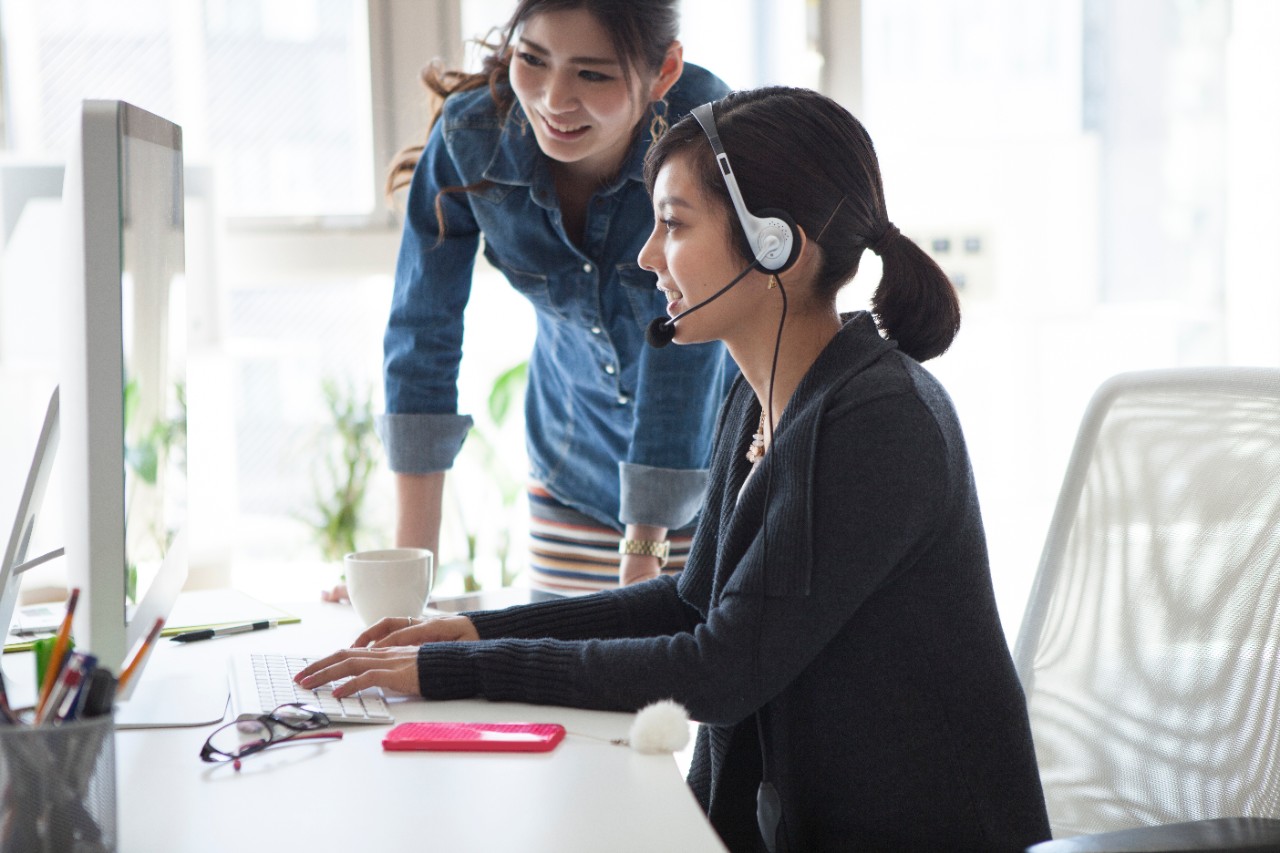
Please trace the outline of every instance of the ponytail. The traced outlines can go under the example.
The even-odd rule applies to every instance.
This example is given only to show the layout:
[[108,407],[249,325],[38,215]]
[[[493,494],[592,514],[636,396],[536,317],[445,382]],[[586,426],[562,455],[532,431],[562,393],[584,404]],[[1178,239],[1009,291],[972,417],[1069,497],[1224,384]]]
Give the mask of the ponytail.
[[899,349],[921,363],[942,354],[949,348],[960,327],[960,305],[954,286],[936,262],[913,241],[893,228],[887,239],[883,238],[868,246],[881,257],[882,278],[871,300],[872,311],[882,333],[899,344]]

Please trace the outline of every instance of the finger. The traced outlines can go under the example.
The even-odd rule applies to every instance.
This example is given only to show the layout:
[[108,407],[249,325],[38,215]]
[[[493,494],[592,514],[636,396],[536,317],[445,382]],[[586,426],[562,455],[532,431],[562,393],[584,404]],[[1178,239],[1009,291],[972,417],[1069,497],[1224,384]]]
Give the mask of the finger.
[[353,676],[343,683],[334,687],[333,694],[335,698],[344,698],[353,695],[361,690],[374,687],[380,688],[390,686],[384,683],[389,672],[384,669],[370,669]]
[[394,666],[370,668],[335,687],[333,693],[336,698],[344,698],[371,687],[376,687],[407,695],[419,695],[416,662],[416,656],[406,661],[402,660]]
[[353,654],[357,650],[349,649],[343,649],[325,657],[312,662],[297,673],[294,677],[294,682],[301,683],[303,679],[330,667]]
[[377,643],[393,633],[408,627],[412,624],[407,617],[384,617],[361,633],[353,643],[353,647],[362,648]]
[[433,632],[431,625],[432,620],[423,621],[419,620],[392,632],[372,643],[371,649],[382,649],[397,646],[417,646],[427,641]]
[[334,603],[343,603],[349,601],[346,584],[339,584],[328,590],[322,590],[320,594],[323,601]]
[[372,648],[379,648],[398,645],[406,645],[419,646],[427,643],[478,640],[479,636],[471,620],[460,616],[438,616],[425,619],[373,643]]
[[298,684],[307,689],[314,689],[318,686],[346,678],[358,676],[368,670],[387,667],[386,660],[396,654],[409,654],[416,657],[416,648],[402,648],[380,649],[353,649],[343,650],[315,663],[299,672],[295,679]]
[[414,638],[421,626],[411,626],[393,632],[373,642],[368,648],[375,650],[412,644],[417,645]]

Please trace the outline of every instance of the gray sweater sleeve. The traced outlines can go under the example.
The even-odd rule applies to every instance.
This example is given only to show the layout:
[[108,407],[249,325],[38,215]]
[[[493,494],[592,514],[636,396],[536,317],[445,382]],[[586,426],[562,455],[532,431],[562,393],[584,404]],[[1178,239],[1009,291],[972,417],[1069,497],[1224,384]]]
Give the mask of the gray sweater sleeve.
[[[784,689],[826,645],[867,598],[928,535],[934,521],[944,514],[947,452],[928,413],[915,400],[886,397],[824,425],[810,477],[785,478],[777,471],[767,503],[762,488],[747,486],[738,509],[743,521],[715,531],[713,535],[734,537],[736,528],[750,531],[751,540],[734,567],[695,566],[684,571],[732,571],[733,577],[704,619],[672,633],[675,621],[651,622],[679,597],[673,583],[661,579],[615,594],[615,621],[600,617],[591,598],[552,603],[555,609],[592,615],[595,627],[614,627],[588,640],[554,624],[555,632],[566,639],[532,639],[525,629],[515,638],[478,643],[445,643],[422,646],[418,657],[421,694],[430,699],[482,698],[633,712],[656,699],[671,698],[684,704],[695,720],[716,724],[736,724]],[[791,501],[802,501],[814,509],[812,542],[821,543],[814,566],[801,566],[780,517]],[[764,527],[768,527],[768,572],[813,572],[808,594],[771,595],[744,581],[763,571]],[[538,605],[542,618],[552,618],[552,606]]]
[[493,611],[470,612],[465,614],[473,623],[482,639],[510,638],[576,640],[632,637],[674,633],[692,628],[699,614],[680,599],[674,577],[664,576],[645,583],[585,596],[540,602]]

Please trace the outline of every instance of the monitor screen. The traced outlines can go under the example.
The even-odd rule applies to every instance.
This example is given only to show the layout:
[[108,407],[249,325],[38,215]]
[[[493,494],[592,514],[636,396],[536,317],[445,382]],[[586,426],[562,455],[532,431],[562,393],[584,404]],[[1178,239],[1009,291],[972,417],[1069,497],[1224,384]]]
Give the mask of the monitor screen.
[[79,133],[66,170],[63,201],[69,215],[70,265],[66,281],[66,356],[61,377],[64,480],[68,503],[66,553],[69,583],[83,590],[75,625],[77,644],[97,654],[101,664],[117,668],[138,634],[150,627],[129,618],[175,556],[174,542],[184,527],[186,502],[186,425],[185,402],[186,336],[182,138],[179,126],[121,101],[83,101]]

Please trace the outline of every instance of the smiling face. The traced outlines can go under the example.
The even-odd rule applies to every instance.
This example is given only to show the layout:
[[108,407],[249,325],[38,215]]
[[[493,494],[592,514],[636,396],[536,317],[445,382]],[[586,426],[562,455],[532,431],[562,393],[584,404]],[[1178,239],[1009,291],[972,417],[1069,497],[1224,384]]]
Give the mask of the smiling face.
[[604,26],[586,8],[543,12],[528,18],[514,44],[509,79],[543,153],[582,177],[601,181],[618,173],[637,127],[652,100],[660,99],[680,75],[679,46],[675,44],[674,76],[668,82],[671,51],[660,73],[634,67],[628,84],[623,65]]
[[[655,228],[637,258],[640,266],[658,275],[657,287],[668,297],[667,315],[674,316],[701,303],[734,279],[748,263],[735,248],[727,207],[708,197],[690,158],[695,154],[683,153],[670,157],[659,171],[653,187]],[[767,276],[754,270],[716,302],[676,323],[675,342],[683,344],[719,340],[731,343],[734,338],[749,333],[765,313],[760,310]]]

